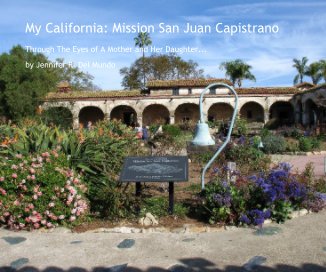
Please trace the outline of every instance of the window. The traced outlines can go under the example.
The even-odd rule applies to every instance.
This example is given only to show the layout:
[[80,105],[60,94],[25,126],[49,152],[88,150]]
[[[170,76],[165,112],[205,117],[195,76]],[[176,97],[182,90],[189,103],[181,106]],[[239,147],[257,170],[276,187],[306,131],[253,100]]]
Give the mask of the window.
[[209,90],[209,94],[214,95],[216,94],[216,89],[214,88],[210,88]]
[[173,95],[176,95],[174,96],[179,95],[179,89],[177,88],[173,88]]
[[189,87],[188,92],[189,95],[192,94],[192,89],[190,88]]

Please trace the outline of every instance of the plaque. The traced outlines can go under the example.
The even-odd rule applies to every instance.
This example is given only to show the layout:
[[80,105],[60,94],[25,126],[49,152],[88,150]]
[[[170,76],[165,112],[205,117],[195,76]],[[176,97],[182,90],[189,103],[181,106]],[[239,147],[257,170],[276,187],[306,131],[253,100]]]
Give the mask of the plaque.
[[129,157],[125,158],[123,166],[120,177],[120,181],[125,182],[175,182],[188,181],[188,157],[184,156],[149,156],[147,157]]

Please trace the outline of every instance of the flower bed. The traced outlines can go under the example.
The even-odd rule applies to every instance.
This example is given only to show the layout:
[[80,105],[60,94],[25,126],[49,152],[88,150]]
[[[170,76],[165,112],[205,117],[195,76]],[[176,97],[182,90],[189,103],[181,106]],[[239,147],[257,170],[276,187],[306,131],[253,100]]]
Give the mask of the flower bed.
[[215,173],[213,178],[207,185],[205,190],[202,195],[203,201],[203,206],[210,223],[223,223],[235,225],[262,225],[266,219],[271,219],[277,222],[283,222],[290,217],[291,211],[303,208],[315,211],[321,210],[325,205],[325,196],[317,192],[302,181],[300,176],[296,176],[290,173],[290,166],[282,162],[279,166],[264,173],[248,177],[243,177],[238,173],[234,173],[235,177],[234,181],[226,181],[226,176],[227,168],[215,169]]
[[68,162],[66,156],[55,151],[45,152],[39,155],[35,155],[24,156],[19,154],[12,158],[1,159],[0,166],[0,225],[16,230],[23,229],[37,229],[41,227],[50,228],[60,225],[70,225],[80,217],[87,213],[88,205],[83,195],[86,189],[86,187],[79,177],[75,175],[74,171],[68,168]]

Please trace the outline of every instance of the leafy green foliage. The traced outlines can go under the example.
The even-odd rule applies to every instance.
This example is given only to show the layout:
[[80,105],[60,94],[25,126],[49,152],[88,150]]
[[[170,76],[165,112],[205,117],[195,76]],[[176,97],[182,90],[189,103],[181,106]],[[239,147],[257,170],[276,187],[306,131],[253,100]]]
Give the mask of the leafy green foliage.
[[298,74],[295,76],[294,81],[294,85],[303,82],[303,78],[306,72],[307,68],[308,58],[306,57],[302,57],[302,59],[293,59],[294,64],[293,65],[293,66],[297,71]]
[[2,158],[0,162],[0,224],[15,230],[22,229],[37,229],[41,227],[50,228],[60,225],[69,225],[88,211],[88,205],[83,194],[87,189],[81,178],[73,170],[69,169],[67,157],[63,154],[53,150],[53,151],[24,156],[20,154],[7,159]]
[[140,88],[146,85],[143,80],[147,81],[148,79],[155,80],[171,80],[176,79],[199,78],[203,78],[203,70],[198,69],[198,64],[192,60],[186,61],[180,57],[172,54],[169,55],[152,55],[149,57],[143,57],[136,60],[129,68],[127,67],[120,69],[120,74],[123,76],[122,85],[125,89],[131,89]]
[[250,71],[252,67],[240,59],[236,59],[236,60],[224,62],[220,64],[220,69],[226,71],[225,74],[231,81],[234,86],[237,82],[237,84],[239,88],[241,87],[243,79],[244,80],[249,80],[256,81],[256,79],[254,75]]
[[236,121],[235,128],[237,131],[239,135],[247,135],[248,131],[248,124],[246,119],[242,118],[238,118]]
[[42,112],[41,117],[42,120],[46,125],[51,126],[58,126],[64,129],[72,129],[73,121],[73,117],[71,111],[64,107],[52,107]]
[[181,130],[178,126],[174,125],[163,125],[163,132],[173,137],[177,137],[181,135]]
[[[145,216],[145,214],[149,212],[157,217],[163,217],[168,215],[168,206],[169,208],[168,199],[165,197],[152,197],[150,198],[144,198],[142,201],[141,206],[140,217]],[[185,217],[188,212],[188,208],[184,205],[180,203],[176,202],[174,208],[174,216],[177,216],[182,218]]]
[[27,62],[35,65],[39,62],[44,63],[49,61],[43,54],[34,54],[25,50],[20,46],[16,46],[11,49],[9,54],[5,53],[0,56],[0,115],[4,115],[12,119],[17,120],[23,117],[33,116],[40,101],[44,97],[46,93],[54,89],[58,81],[56,72],[53,68],[35,69],[27,69],[25,66]]
[[[40,69],[35,67],[39,63],[50,63],[49,59],[44,54],[35,54],[26,50],[21,46],[13,46],[9,53],[4,53],[0,55],[0,116],[5,116],[16,121],[24,117],[30,117],[35,115],[38,107],[47,93],[54,90],[59,82],[66,79],[74,90],[97,89],[92,83],[92,76],[79,70],[77,67],[71,67],[66,65],[62,68],[44,68]],[[26,68],[26,63],[30,63],[34,64],[33,69]],[[57,59],[58,63],[63,63],[63,59]]]
[[273,154],[285,152],[287,145],[285,140],[283,136],[275,135],[271,134],[263,138],[262,140],[264,147],[264,151],[269,154]]
[[317,211],[321,209],[325,204],[323,204],[324,195],[317,193],[314,188],[300,181],[301,177],[291,174],[289,165],[286,163],[281,163],[278,167],[257,175],[251,176],[243,176],[239,173],[235,172],[230,173],[235,179],[228,179],[228,170],[224,167],[219,169],[215,169],[214,174],[211,180],[207,185],[202,193],[203,211],[211,224],[218,223],[256,225],[262,225],[265,220],[269,218],[279,223],[283,222],[290,217],[292,211],[303,207]]

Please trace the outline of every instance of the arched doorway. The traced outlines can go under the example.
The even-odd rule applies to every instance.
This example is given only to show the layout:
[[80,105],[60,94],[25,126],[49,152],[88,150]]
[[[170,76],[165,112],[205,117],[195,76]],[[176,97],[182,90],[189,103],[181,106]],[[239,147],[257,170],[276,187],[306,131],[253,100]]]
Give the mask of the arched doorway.
[[184,123],[186,122],[197,123],[199,119],[199,107],[197,104],[191,103],[186,103],[178,106],[175,111],[175,123]]
[[208,121],[212,121],[210,122],[216,121],[220,121],[226,123],[232,118],[232,115],[234,110],[232,106],[226,103],[215,103],[209,108],[208,113]]
[[272,104],[269,111],[270,117],[270,119],[272,119],[276,120],[279,125],[290,125],[294,123],[294,112],[292,104],[289,102],[283,101],[279,101]]
[[245,119],[249,122],[264,122],[264,111],[263,107],[259,104],[255,102],[247,102],[241,107],[240,112],[240,117]]
[[129,126],[135,126],[137,122],[137,114],[135,110],[131,107],[126,105],[121,105],[112,109],[111,113],[110,114],[110,119],[112,120],[114,119],[119,120],[123,123]]
[[85,128],[87,127],[87,123],[90,121],[94,124],[99,121],[102,120],[104,120],[104,115],[103,111],[99,108],[94,106],[87,106],[83,108],[82,108],[79,113],[79,124],[80,124]]
[[165,106],[158,104],[154,104],[147,106],[144,110],[142,115],[143,125],[160,124],[168,124],[170,119],[170,116],[169,111]]
[[42,121],[47,125],[50,126],[52,125],[59,126],[66,129],[67,128],[72,128],[73,124],[73,114],[68,108],[60,106],[58,107],[52,107],[47,109],[42,112],[41,117]]

